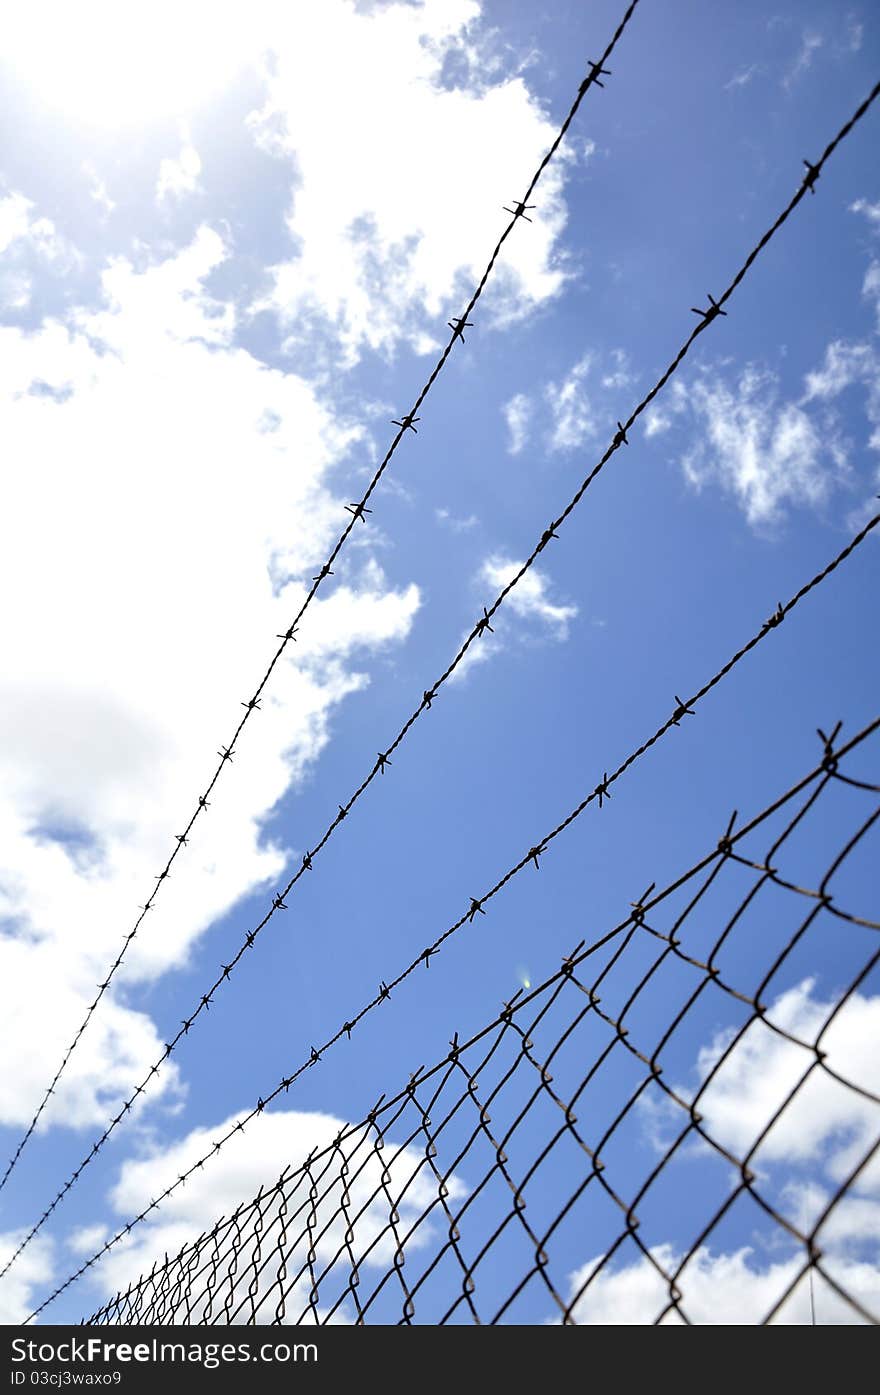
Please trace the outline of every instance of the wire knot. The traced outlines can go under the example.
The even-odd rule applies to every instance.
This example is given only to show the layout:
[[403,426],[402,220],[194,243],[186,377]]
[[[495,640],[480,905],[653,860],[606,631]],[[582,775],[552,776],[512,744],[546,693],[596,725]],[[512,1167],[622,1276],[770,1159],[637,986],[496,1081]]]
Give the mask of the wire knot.
[[833,744],[842,727],[842,722],[839,720],[828,736],[818,727],[817,732],[824,746],[824,754],[822,762],[822,769],[829,774],[836,773],[838,766],[838,759],[834,752]]
[[778,601],[776,610],[774,612],[765,623],[764,628],[765,631],[774,628],[783,622],[785,615],[785,611],[781,602]]
[[646,907],[644,903],[654,889],[656,884],[653,881],[648,888],[644,891],[637,901],[631,904],[633,913],[631,917],[634,924],[640,926],[644,924]]
[[467,919],[472,922],[476,914],[479,913],[485,915],[486,913],[483,907],[481,899],[475,898],[472,897]]
[[727,312],[717,303],[710,293],[708,296],[709,303],[709,307],[705,309],[695,307],[691,307],[692,312],[702,317],[702,322],[701,328],[708,324],[718,316],[726,316]]
[[462,317],[453,317],[452,321],[447,322],[449,327],[453,332],[453,341],[457,338],[461,340],[465,344],[463,333],[464,328],[473,327],[473,323]]
[[483,606],[483,617],[477,621],[475,628],[475,636],[482,636],[485,631],[494,632],[487,609]]
[[599,808],[601,809],[603,805],[603,800],[611,800],[611,793],[609,789],[609,779],[608,779],[607,771],[603,773],[603,779],[597,786],[594,792],[598,797]]
[[352,514],[354,520],[360,519],[362,522],[366,523],[365,515],[373,513],[371,509],[367,508],[363,503],[346,505],[345,509]]
[[504,206],[504,210],[516,218],[522,218],[530,223],[534,221],[527,216],[528,211],[532,210],[537,206],[525,204],[525,202],[514,200],[512,208],[508,206]]
[[804,159],[803,163],[806,168],[806,172],[802,182],[802,186],[805,190],[809,190],[811,194],[815,194],[815,185],[821,173],[821,166],[817,164],[813,164],[808,160]]
[[737,810],[734,810],[731,816],[725,833],[719,841],[717,847],[718,852],[725,857],[729,856],[733,850],[733,842],[731,836],[737,815]]
[[628,445],[629,444],[625,428],[622,423],[618,420],[617,424],[618,430],[613,439],[613,447],[617,448],[622,445]]
[[392,424],[399,427],[402,431],[411,430],[414,434],[418,434],[417,430],[414,423],[420,420],[420,417],[416,416],[412,413],[404,416],[399,420],[393,420]]
[[675,695],[676,707],[672,719],[672,725],[679,726],[682,718],[686,715],[695,715],[693,709],[683,702],[677,694]]
[[604,68],[600,62],[598,63],[588,60],[590,65],[590,71],[588,75],[581,83],[579,89],[579,95],[583,96],[592,84],[604,88],[604,84],[600,80],[602,76],[608,76],[612,75],[610,70]]

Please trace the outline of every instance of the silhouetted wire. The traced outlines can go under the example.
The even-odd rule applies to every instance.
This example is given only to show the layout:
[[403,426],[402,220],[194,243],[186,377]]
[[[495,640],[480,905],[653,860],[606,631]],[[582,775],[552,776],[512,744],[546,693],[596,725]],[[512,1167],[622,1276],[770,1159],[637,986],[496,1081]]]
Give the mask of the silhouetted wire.
[[592,85],[604,86],[598,78],[608,72],[603,65],[612,55],[640,0],[632,0],[598,63],[590,63],[590,72],[580,85],[575,98],[554,140],[531,179],[525,195],[496,243],[482,276],[463,314],[450,324],[451,336],[410,411],[397,424],[399,429],[359,502],[346,507],[351,517],[319,572],[287,631],[278,637],[281,641],[251,698],[241,705],[246,709],[228,744],[219,751],[220,760],[204,793],[200,795],[183,833],[176,836],[175,846],[131,930],[124,938],[122,949],[110,967],[78,1030],[64,1054],[52,1080],[0,1179],[0,1192],[4,1188],[48,1103],[69,1061],[100,1002],[125,958],[128,946],[137,935],[146,914],[154,907],[162,882],[167,879],[197,820],[209,806],[209,800],[227,763],[232,760],[240,737],[253,712],[259,709],[261,697],[278,663],[291,643],[296,641],[296,631],[324,580],[332,574],[332,566],[340,554],[357,522],[366,522],[367,505],[399,445],[414,421],[464,329],[489,280],[504,244],[525,210],[542,174],[559,149],[586,93]]
[[[756,1151],[815,1071],[880,1106],[876,1093],[840,1073],[822,1045],[833,1022],[880,959],[874,948],[810,1040],[767,1014],[766,989],[821,914],[833,916],[838,925],[880,930],[880,922],[853,914],[839,905],[829,889],[832,878],[880,820],[878,803],[832,860],[817,887],[803,886],[781,874],[778,853],[832,786],[880,795],[880,785],[851,778],[840,764],[880,729],[880,716],[853,737],[837,745],[841,724],[825,736],[821,763],[736,832],[734,815],[714,848],[659,892],[651,884],[616,926],[588,946],[582,941],[539,986],[517,992],[494,1018],[462,1044],[455,1033],[448,1053],[427,1071],[421,1066],[391,1099],[383,1095],[359,1123],[342,1127],[329,1145],[312,1151],[300,1167],[286,1167],[277,1182],[152,1269],[92,1315],[89,1323],[254,1322],[266,1304],[275,1304],[274,1320],[326,1321],[350,1298],[363,1322],[385,1283],[402,1287],[404,1323],[413,1320],[418,1293],[447,1254],[463,1274],[460,1292],[439,1320],[449,1320],[464,1302],[472,1321],[479,1322],[474,1273],[509,1224],[523,1228],[532,1260],[491,1320],[499,1321],[531,1280],[539,1278],[564,1321],[577,1322],[577,1305],[628,1240],[664,1280],[669,1297],[657,1320],[672,1312],[688,1323],[680,1281],[687,1266],[739,1197],[746,1192],[780,1229],[804,1248],[805,1258],[764,1317],[775,1317],[808,1270],[816,1269],[857,1314],[874,1323],[879,1318],[824,1265],[816,1236],[873,1157],[878,1143],[861,1152],[808,1232],[779,1211],[750,1164]],[[700,1102],[758,1018],[778,1040],[804,1050],[810,1059],[741,1158],[716,1136],[700,1112]],[[636,1208],[685,1143],[700,1141],[731,1166],[731,1187],[672,1270],[665,1267],[663,1255],[640,1238]],[[686,1123],[648,1172],[631,1201],[617,1196],[601,1153],[650,1085],[686,1116]],[[744,993],[718,964],[720,950],[744,926],[744,915],[762,888],[770,884],[810,906],[752,992]],[[749,1009],[748,1016],[717,1053],[694,1095],[685,1097],[665,1080],[659,1054],[708,988]],[[624,1228],[567,1298],[551,1276],[547,1245],[590,1183],[602,1188],[624,1216]],[[616,1048],[628,1052],[646,1071],[597,1144],[587,1144],[574,1111],[587,1086]],[[674,959],[697,976],[649,1054],[633,1042],[628,1024],[634,1004],[667,961]],[[574,1141],[587,1167],[567,1197],[552,1183],[561,1208],[539,1233],[526,1218],[525,1188],[562,1138]],[[743,869],[751,881],[704,959],[685,949],[683,928],[730,865]],[[513,1199],[470,1264],[464,1257],[462,1232],[466,1215],[493,1176],[503,1181]],[[586,1019],[604,1022],[610,1036],[584,1077],[582,1049],[576,1052],[578,1086],[565,1097],[552,1072],[564,1046]],[[559,1128],[533,1123],[528,1143],[540,1142],[536,1159],[517,1181],[507,1153],[512,1136],[542,1097],[558,1108]],[[404,1250],[419,1225],[440,1216],[448,1222],[447,1236],[416,1283],[404,1279]],[[534,1088],[501,1136],[489,1128],[500,1092],[525,1060],[535,1073]],[[479,1136],[488,1140],[495,1161],[456,1211],[449,1183]],[[576,1007],[547,1055],[539,1059],[533,1036],[559,1000],[577,989]],[[473,1107],[479,1119],[468,1139],[440,1169],[438,1143],[457,1111]],[[33,1310],[29,1322],[125,1237],[159,1203],[154,1201]],[[609,974],[632,960],[636,966],[634,987],[617,984],[625,1005],[616,1016],[598,991]],[[744,840],[778,813],[787,820],[761,861],[740,850]],[[501,1066],[510,1032],[516,1037],[515,1055],[486,1100],[477,1100],[478,1077],[497,1053]],[[369,1297],[365,1294],[361,1268],[382,1243],[393,1246],[394,1259]],[[319,1287],[341,1265],[350,1272],[332,1307],[319,1316]],[[432,1197],[419,1199],[417,1217],[401,1219],[412,1181],[426,1169]],[[423,1138],[424,1152],[399,1193],[394,1177],[395,1162]],[[682,889],[686,898],[669,931],[658,930],[653,912]],[[439,1123],[432,1122],[434,1111],[458,1074],[467,1082]],[[374,1163],[380,1178],[363,1200],[353,1201],[350,1190]],[[402,1128],[413,1108],[419,1117],[389,1158],[386,1137],[391,1128]],[[583,982],[582,967],[612,945],[614,950],[592,983]],[[307,1281],[308,1302],[297,1320],[286,1311],[299,1281]],[[194,1175],[223,1145],[216,1145],[187,1169],[163,1197]],[[629,946],[647,940],[660,947],[649,966]],[[356,1256],[359,1223],[366,1215],[368,1243]],[[474,1069],[465,1061],[488,1039],[488,1050]],[[319,1208],[342,1185],[329,1216]],[[292,1273],[298,1249],[309,1253]],[[225,1298],[213,1315],[221,1280]],[[422,1100],[430,1081],[436,1086],[426,1105]],[[318,1259],[320,1243],[336,1252]],[[586,1115],[595,1129],[595,1105]],[[387,1217],[377,1228],[376,1209]]]
[[[485,915],[485,906],[529,864],[539,868],[539,859],[553,842],[594,802],[600,807],[622,775],[687,715],[731,672],[733,668],[779,625],[804,598],[825,581],[880,523],[878,512],[830,563],[799,589],[785,605],[780,604],[763,626],[705,683],[685,702],[678,701],[672,714],[610,774],[606,770],[601,781],[570,813],[535,843],[480,897],[472,897],[469,908],[390,981],[382,980],[375,996],[330,1036],[319,1048],[313,1046],[307,1058],[289,1075],[284,1078],[213,1145],[205,1157],[162,1192],[116,1238],[126,1234],[186,1182],[187,1176],[214,1156],[274,1099],[288,1090],[299,1077],[321,1061],[324,1054],[345,1037],[350,1040],[352,1032],[364,1017],[390,998],[392,992],[422,964],[426,967],[443,946],[479,913]],[[6,1272],[24,1248],[38,1232],[99,1150],[144,1088],[144,1084],[137,1089],[19,1245],[2,1272]],[[167,1043],[164,1054],[145,1077],[145,1085],[174,1050],[174,1043]],[[826,761],[834,757],[830,741],[826,741]],[[186,1019],[176,1040],[187,1033]],[[210,992],[199,1001],[210,999]]]
[[[664,373],[618,429],[609,446],[557,519],[545,530],[529,556],[477,622],[453,660],[432,688],[424,692],[422,701],[385,752],[380,752],[370,773],[337,814],[316,846],[305,854],[302,864],[280,893],[274,895],[268,912],[248,934],[236,953],[173,1036],[163,1053],[108,1126],[0,1271],[2,1279],[91,1161],[201,1014],[208,1009],[214,993],[220,989],[277,911],[287,909],[284,899],[306,871],[311,870],[313,856],[322,849],[376,775],[384,773],[391,756],[423,711],[430,709],[438,689],[461,662],[471,643],[491,629],[490,621],[500,605],[577,506],[589,486],[620,445],[628,445],[627,432],[680,366],[699,334],[720,315],[727,313],[722,309],[766,245],[784,223],[807,192],[812,192],[826,162],[880,94],[880,81],[826,147],[816,164],[805,161],[808,172],[781,214],[753,248],[727,288],[717,300],[710,295],[708,309],[695,311],[700,320]],[[691,713],[692,705],[706,694],[811,590],[848,557],[880,520],[877,514],[826,568],[805,585],[785,607],[780,604],[759,633],[731,658],[707,686],[685,703],[676,698],[675,713],[610,777],[606,775],[594,791],[545,842],[563,830],[595,798],[609,798],[608,787],[670,729]],[[426,965],[445,939],[479,911],[488,895],[474,902],[469,913],[420,956]],[[535,847],[524,861],[536,860],[541,847]],[[500,889],[519,867],[508,873],[491,894]],[[388,994],[380,988],[380,1000]]]

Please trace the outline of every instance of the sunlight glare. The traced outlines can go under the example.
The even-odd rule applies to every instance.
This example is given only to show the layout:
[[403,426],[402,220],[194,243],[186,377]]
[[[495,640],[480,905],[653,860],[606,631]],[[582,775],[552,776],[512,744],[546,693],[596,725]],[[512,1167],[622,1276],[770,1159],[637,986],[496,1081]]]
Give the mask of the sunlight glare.
[[148,7],[117,0],[31,0],[8,8],[0,34],[0,60],[37,94],[40,102],[62,110],[73,120],[96,125],[138,124],[166,116],[184,116],[217,94],[236,74],[260,55],[259,33],[265,32],[257,17],[258,5],[242,5],[223,0],[156,0]]

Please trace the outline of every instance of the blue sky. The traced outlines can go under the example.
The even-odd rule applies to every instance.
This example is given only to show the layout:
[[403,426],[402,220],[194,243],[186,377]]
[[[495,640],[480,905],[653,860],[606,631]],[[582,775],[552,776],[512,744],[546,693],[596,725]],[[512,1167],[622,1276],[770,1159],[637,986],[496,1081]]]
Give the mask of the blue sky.
[[[619,21],[619,5],[334,4],[292,17],[268,2],[243,21],[233,7],[160,7],[150,35],[122,34],[97,2],[73,25],[56,5],[33,6],[1,42],[5,143],[0,170],[2,420],[9,471],[2,529],[4,592],[2,940],[5,1053],[17,1062],[0,1093],[4,1146],[12,1150],[121,940],[290,616],[422,382],[505,222],[500,206],[520,195],[584,75]],[[720,291],[826,143],[877,79],[878,19],[868,6],[742,4],[725,9],[642,0],[601,91],[592,90],[477,312],[373,500],[374,513],[336,569],[200,829],[71,1067],[68,1086],[0,1198],[0,1243],[13,1248],[248,928],[450,659],[461,639],[692,328],[691,306]],[[292,1068],[645,737],[860,527],[878,490],[880,218],[873,112],[844,145],[644,423],[615,457],[480,646],[484,658],[445,690],[332,841],[181,1054],[163,1092],[104,1151],[0,1289],[10,1319],[78,1262],[137,1191],[119,1178],[146,1156],[154,1180],[192,1130],[216,1128]],[[487,1018],[524,978],[541,978],[578,939],[610,925],[641,890],[693,861],[737,808],[756,810],[813,762],[816,724],[855,730],[876,714],[876,550],[872,539],[751,658],[558,844],[537,877],[523,877],[357,1036],[305,1077],[290,1108],[355,1120],[385,1088]],[[243,1195],[311,1137],[306,1118],[225,1176]],[[55,1320],[75,1320],[102,1295],[83,1283],[56,1305]],[[816,1002],[839,985],[832,955],[816,964]]]

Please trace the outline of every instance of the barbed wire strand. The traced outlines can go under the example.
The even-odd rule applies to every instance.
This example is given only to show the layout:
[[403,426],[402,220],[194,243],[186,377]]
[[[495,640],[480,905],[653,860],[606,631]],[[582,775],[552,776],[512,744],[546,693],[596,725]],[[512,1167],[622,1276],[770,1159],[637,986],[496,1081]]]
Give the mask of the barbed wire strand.
[[[628,443],[627,433],[677,370],[697,338],[718,316],[726,314],[722,307],[728,301],[764,248],[808,192],[813,192],[824,165],[843,140],[862,118],[880,93],[879,81],[849,119],[828,144],[816,164],[805,161],[807,172],[790,201],[751,251],[729,285],[717,300],[709,294],[709,309],[697,311],[699,322],[661,377],[632,412],[626,422],[618,422],[618,429],[605,453],[590,472],[558,518],[544,532],[527,560],[502,590],[490,609],[486,608],[454,658],[432,689],[426,690],[419,706],[403,726],[389,748],[379,754],[371,771],[346,804],[342,805],[315,849],[307,852],[300,867],[281,892],[274,896],[270,909],[254,929],[250,931],[236,954],[188,1018],[183,1020],[179,1031],[166,1046],[166,1052],[135,1092],[136,1099],[201,1013],[207,1010],[212,997],[277,911],[287,909],[284,898],[307,870],[311,870],[313,856],[323,847],[378,773],[384,774],[390,758],[423,711],[430,709],[437,691],[461,662],[471,643],[491,628],[490,621],[507,596],[577,506],[587,489],[617,449]],[[77,1179],[84,1166],[88,1165],[134,1101],[129,1099],[84,1161],[57,1195],[53,1202],[0,1271],[1,1279]],[[683,716],[690,714],[691,703],[679,703],[670,724],[677,725]],[[863,538],[860,534],[832,565],[832,571]],[[785,613],[779,605],[767,626],[777,625]],[[608,779],[600,788],[600,802],[608,793]],[[595,80],[597,64],[592,66],[591,77]],[[877,521],[875,517],[865,531],[869,531]],[[730,666],[739,661],[741,654],[731,660]],[[647,745],[660,738],[657,734]],[[717,681],[729,670],[723,670]],[[641,749],[632,759],[644,753]],[[632,13],[632,5],[625,19]]]
[[631,19],[640,0],[631,1],[598,63],[589,62],[590,71],[582,83],[556,136],[533,175],[522,201],[517,201],[510,220],[495,245],[485,269],[462,316],[449,323],[452,334],[409,412],[400,419],[398,430],[359,502],[345,507],[351,516],[325,562],[321,567],[286,633],[277,637],[281,640],[252,696],[242,704],[245,710],[228,744],[219,750],[220,760],[203,794],[199,798],[182,834],[176,835],[175,845],[129,933],[124,938],[122,948],[107,973],[76,1034],[64,1054],[54,1076],[0,1179],[0,1192],[7,1183],[94,1014],[124,960],[130,943],[135,939],[148,912],[154,908],[162,883],[170,877],[172,867],[184,848],[197,821],[207,810],[211,796],[227,764],[233,759],[241,734],[256,709],[275,669],[291,643],[296,642],[296,632],[317,593],[341,553],[358,521],[366,523],[367,505],[404,437],[414,428],[413,423],[447,361],[485,289],[508,237],[530,206],[528,202],[548,165],[555,157],[588,90],[594,85],[605,86],[599,79]]
[[[210,1152],[155,1199],[117,1236],[126,1234],[179,1188],[196,1167],[200,1168],[282,1092],[286,1094],[299,1077],[321,1061],[325,1053],[336,1046],[343,1037],[349,1038],[358,1024],[385,1001],[422,963],[427,967],[446,942],[480,913],[485,915],[485,906],[527,866],[535,866],[553,841],[572,825],[590,805],[608,799],[610,788],[658,742],[720,684],[733,668],[779,626],[801,601],[828,578],[854,552],[880,522],[878,512],[828,565],[802,586],[785,605],[778,604],[776,611],[744,645],[684,703],[679,702],[671,715],[609,775],[606,770],[601,781],[568,815],[535,843],[480,898],[471,898],[470,908],[391,980],[381,980],[377,994],[318,1048],[312,1047],[308,1057],[263,1098],[214,1144]],[[47,1220],[127,1112],[188,1029],[185,1021],[174,1042],[167,1044],[163,1054],[96,1143],[16,1249],[0,1274],[1,1278]],[[830,740],[826,740],[826,761],[834,757]],[[85,1271],[85,1264],[75,1277]]]
[[[809,925],[819,911],[826,911],[851,924],[879,930],[880,924],[849,912],[834,904],[828,889],[830,880],[869,829],[880,819],[879,807],[858,828],[832,862],[817,889],[808,888],[784,878],[775,863],[779,847],[803,821],[830,783],[835,782],[877,794],[879,786],[849,779],[840,768],[841,763],[880,729],[880,716],[848,740],[834,746],[840,732],[839,724],[830,738],[819,732],[823,743],[822,761],[786,791],[734,832],[735,815],[712,849],[658,892],[653,885],[635,901],[624,919],[586,947],[583,939],[562,961],[560,966],[541,983],[527,991],[520,989],[509,1002],[503,1004],[501,1012],[464,1042],[459,1043],[457,1032],[451,1043],[451,1051],[427,1071],[422,1066],[410,1076],[410,1082],[389,1099],[383,1095],[362,1122],[342,1127],[330,1144],[319,1150],[314,1148],[301,1168],[285,1167],[274,1188],[283,1190],[297,1173],[307,1169],[314,1191],[331,1165],[342,1144],[368,1127],[376,1129],[378,1116],[391,1116],[380,1133],[386,1133],[398,1118],[408,1100],[416,1100],[415,1087],[422,1089],[433,1077],[444,1075],[428,1107],[417,1104],[421,1117],[412,1135],[397,1150],[407,1147],[419,1133],[427,1134],[428,1116],[450,1073],[461,1066],[461,1057],[493,1032],[510,1026],[514,1018],[550,995],[536,1018],[522,1036],[527,1043],[537,1023],[547,1013],[566,984],[575,981],[577,968],[615,940],[619,943],[597,980],[588,991],[586,1005],[565,1031],[541,1071],[541,1088],[546,1088],[548,1070],[554,1056],[586,1012],[596,1012],[616,1033],[610,1045],[619,1040],[651,1069],[651,1077],[681,1106],[686,1109],[697,1129],[702,1124],[697,1109],[700,1097],[744,1034],[746,1023],[727,1044],[723,1058],[715,1062],[695,1098],[685,1101],[662,1080],[656,1057],[699,995],[689,993],[650,1057],[641,1054],[628,1040],[623,1025],[632,1003],[670,955],[701,972],[699,994],[710,981],[730,996],[754,1008],[770,1031],[789,1043],[806,1047],[819,1060],[821,1041],[834,1018],[829,1016],[815,1045],[806,1043],[791,1030],[767,1017],[763,998],[767,985],[804,934],[803,924],[789,939],[783,951],[776,955],[754,993],[746,996],[724,979],[717,965],[718,954],[735,925],[741,923],[742,916],[762,886],[769,882],[815,901],[804,922]],[[727,922],[705,961],[683,950],[680,928],[712,887],[722,870],[733,862],[758,874],[757,882]],[[641,974],[635,988],[627,995],[620,1017],[614,1020],[602,1007],[596,991],[625,952],[637,930],[653,937],[664,945],[660,957]],[[258,1207],[273,1189],[261,1189],[250,1203],[240,1205],[229,1219],[221,1217],[211,1231],[205,1232],[134,1283],[129,1285],[124,1298],[128,1300],[174,1266],[181,1266],[185,1255],[196,1256],[209,1236],[217,1256],[214,1267],[222,1254],[219,1237],[231,1226],[239,1237],[241,1213]],[[31,1313],[27,1322],[40,1314],[49,1304],[131,1232],[134,1225],[161,1204],[161,1200],[198,1171],[219,1150],[216,1142],[212,1150],[191,1165],[172,1187],[105,1244]],[[758,828],[807,792],[806,801],[795,811],[760,863],[738,852],[738,846]],[[701,880],[695,893],[689,895],[668,933],[659,932],[648,921],[653,911],[699,876]],[[663,1159],[655,1166],[626,1212],[631,1213],[667,1161],[679,1147],[683,1137],[691,1132],[690,1123],[684,1135],[675,1140]],[[349,1216],[343,1204],[347,1230],[344,1244],[356,1273],[350,1238],[357,1217]],[[445,1182],[459,1164],[460,1155],[441,1176],[428,1153],[428,1160],[438,1182]],[[96,1322],[123,1300],[119,1294],[87,1321]],[[772,1125],[772,1121],[762,1131],[743,1163],[733,1158],[736,1168],[744,1167]],[[571,1127],[575,1099],[565,1103],[557,1100],[565,1116],[565,1127]],[[868,968],[862,969],[834,1013],[867,976]],[[528,1104],[501,1140],[502,1150],[529,1108]],[[852,1084],[823,1059],[824,1070],[845,1085]],[[499,1046],[500,1037],[493,1042],[477,1070],[482,1070]],[[348,1154],[344,1175],[354,1182],[360,1170],[349,1172],[354,1153]],[[287,1215],[285,1202],[284,1227],[290,1226],[298,1211]],[[442,1189],[438,1196],[445,1212],[449,1212]],[[435,1136],[447,1124],[450,1114],[434,1131]],[[603,1144],[590,1152],[597,1161]],[[487,1113],[492,1097],[484,1103],[481,1116]],[[238,1124],[230,1132],[230,1138],[241,1129]],[[869,1091],[861,1091],[873,1100],[877,1098]],[[327,1165],[315,1176],[323,1160]],[[869,961],[869,968],[878,956],[874,954]],[[690,1253],[702,1242],[702,1235]],[[229,1319],[235,1322],[237,1311]],[[723,1153],[728,1162],[732,1155]],[[458,1255],[463,1270],[467,1268]],[[269,1095],[263,1106],[272,1101]]]
[[[508,595],[578,505],[590,485],[620,446],[628,444],[628,431],[677,370],[699,335],[720,315],[727,314],[722,308],[743,280],[760,253],[785,222],[808,191],[812,192],[826,162],[880,94],[880,81],[831,140],[815,164],[807,163],[807,171],[796,193],[748,255],[718,300],[709,295],[709,309],[697,311],[699,322],[663,374],[618,429],[609,446],[556,520],[545,530],[529,556],[478,621],[447,668],[431,689],[425,690],[422,701],[401,728],[391,745],[378,755],[373,768],[345,805],[339,805],[337,814],[316,846],[305,854],[301,866],[279,894],[274,895],[269,911],[247,935],[230,964],[223,965],[221,974],[188,1017],[183,1020],[179,1031],[166,1046],[166,1051],[102,1135],[89,1154],[0,1271],[0,1280],[6,1273],[116,1127],[202,1012],[207,1011],[214,993],[218,991],[277,911],[287,909],[284,899],[307,870],[311,870],[313,857],[321,850],[377,775],[384,774],[391,754],[396,751],[422,713],[430,708],[438,690],[458,667],[473,642],[491,629],[491,620]],[[877,521],[875,517],[823,574],[821,579],[843,561]],[[784,609],[780,605],[764,629],[778,625],[789,607],[816,584],[817,578]],[[669,724],[676,725],[690,712],[691,703],[677,702],[676,712]],[[718,682],[751,646],[746,646],[714,680]],[[666,726],[630,759],[637,759],[667,730]],[[600,804],[608,794],[608,778],[599,788]]]

